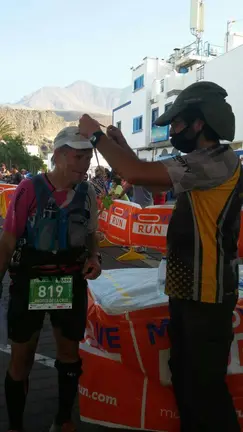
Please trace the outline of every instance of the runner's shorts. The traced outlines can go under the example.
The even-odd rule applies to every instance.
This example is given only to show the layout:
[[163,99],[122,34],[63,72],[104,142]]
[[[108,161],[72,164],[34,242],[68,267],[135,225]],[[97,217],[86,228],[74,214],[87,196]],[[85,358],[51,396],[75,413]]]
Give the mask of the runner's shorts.
[[45,316],[48,312],[53,328],[59,329],[64,337],[72,341],[79,341],[83,339],[86,325],[87,311],[87,283],[79,273],[73,275],[73,296],[72,309],[62,310],[50,310],[47,312],[44,310],[28,310],[29,284],[28,277],[21,275],[12,282],[10,288],[10,295],[8,311],[8,335],[11,340],[16,343],[24,343],[29,341],[34,334],[42,329]]

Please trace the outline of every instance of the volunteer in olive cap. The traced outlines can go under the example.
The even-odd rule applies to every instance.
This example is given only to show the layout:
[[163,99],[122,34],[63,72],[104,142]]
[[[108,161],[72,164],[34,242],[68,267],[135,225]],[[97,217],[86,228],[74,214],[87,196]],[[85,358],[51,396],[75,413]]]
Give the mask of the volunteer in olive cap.
[[[233,141],[235,132],[235,118],[230,105],[225,100],[227,94],[225,90],[214,83],[206,82],[202,82],[191,85],[178,96],[172,107],[158,118],[155,123],[158,126],[164,126],[172,124],[171,135],[171,142],[174,147],[184,153],[189,153],[201,146],[199,139],[203,131],[205,137],[205,132],[208,139]],[[196,118],[202,120],[204,125],[196,130],[194,123]],[[177,126],[182,119],[181,126],[186,126],[178,132]],[[220,108],[220,114],[218,111]]]
[[243,188],[243,181],[240,161],[229,145],[220,144],[220,140],[234,141],[235,119],[231,107],[226,101],[227,93],[223,88],[212,82],[198,82],[183,90],[170,109],[158,118],[157,125],[171,125],[170,133],[173,146],[187,155],[169,158],[159,162],[146,162],[139,160],[125,140],[121,132],[112,126],[107,129],[107,136],[101,131],[98,123],[86,114],[80,120],[80,133],[90,139],[92,143],[106,159],[110,166],[131,184],[149,186],[154,191],[159,191],[173,189],[177,196],[177,200],[167,232],[167,268],[165,292],[169,297],[170,321],[168,331],[171,343],[170,365],[173,385],[181,421],[181,431],[190,432],[239,432],[240,428],[234,406],[225,381],[230,349],[233,338],[232,318],[238,295],[238,265],[237,246],[239,235]]
[[8,316],[9,337],[12,341],[11,350],[11,358],[5,381],[6,404],[9,417],[9,431],[18,432],[24,430],[23,417],[28,388],[28,382],[40,333],[46,312],[49,313],[57,348],[57,352],[55,365],[58,375],[58,411],[50,430],[52,432],[72,432],[76,430],[71,420],[72,408],[76,396],[79,378],[82,372],[82,362],[79,356],[79,341],[83,338],[86,324],[87,304],[87,279],[96,279],[101,273],[100,258],[97,248],[96,236],[97,222],[97,208],[95,191],[90,183],[83,181],[90,164],[92,153],[92,147],[89,141],[80,135],[78,127],[69,127],[62,130],[57,136],[54,142],[54,170],[47,174],[40,174],[29,179],[24,179],[18,187],[9,207],[0,241],[0,281],[8,268],[12,280]]

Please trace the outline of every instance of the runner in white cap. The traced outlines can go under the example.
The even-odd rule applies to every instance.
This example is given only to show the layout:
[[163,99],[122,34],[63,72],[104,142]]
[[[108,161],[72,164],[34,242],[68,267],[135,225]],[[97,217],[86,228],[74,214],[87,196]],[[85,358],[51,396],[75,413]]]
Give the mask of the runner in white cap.
[[92,156],[92,146],[89,141],[80,136],[78,127],[69,127],[62,130],[57,136],[54,142],[54,170],[47,174],[42,174],[23,180],[17,189],[8,211],[0,241],[0,274],[2,279],[8,267],[12,281],[11,285],[8,318],[9,337],[12,341],[11,358],[5,381],[6,400],[9,417],[9,430],[18,432],[23,430],[23,416],[28,388],[28,379],[34,360],[35,352],[46,311],[49,313],[57,346],[57,353],[55,365],[58,372],[59,398],[58,412],[50,432],[74,432],[75,428],[71,421],[72,409],[77,390],[78,381],[82,371],[82,363],[79,357],[79,342],[83,337],[86,324],[87,300],[87,279],[95,279],[101,274],[100,259],[96,242],[97,216],[96,196],[93,186],[83,180],[89,167]]

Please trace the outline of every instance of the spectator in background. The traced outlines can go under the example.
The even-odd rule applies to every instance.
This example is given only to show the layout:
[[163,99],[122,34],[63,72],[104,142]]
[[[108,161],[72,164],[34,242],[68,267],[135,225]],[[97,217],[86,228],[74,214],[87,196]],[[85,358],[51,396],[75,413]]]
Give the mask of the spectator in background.
[[7,182],[11,184],[18,185],[22,180],[23,179],[21,174],[18,170],[18,166],[13,164],[12,166],[10,180]]
[[6,180],[8,176],[9,177],[10,176],[10,172],[7,169],[5,163],[3,163],[1,164],[0,173],[0,177],[2,180]]
[[22,178],[25,178],[28,171],[25,169],[21,169],[21,172]]
[[120,199],[125,201],[129,201],[129,199],[123,188],[121,184],[122,180],[119,176],[117,176],[113,178],[112,184],[112,188],[110,192],[110,195],[111,193],[113,199]]
[[32,179],[33,178],[33,174],[31,172],[27,172],[25,176],[25,179]]
[[161,205],[165,204],[166,200],[166,193],[164,192],[160,192],[154,195],[154,205]]
[[[128,194],[128,190],[132,195],[132,200],[133,202],[138,204],[143,208],[150,206],[154,204],[153,199],[152,193],[150,192],[145,188],[141,186],[133,186],[127,182],[123,182],[123,192]],[[132,194],[131,192],[132,189]]]
[[110,170],[107,168],[105,168],[105,182],[107,190],[108,192],[111,189],[112,185],[112,179]]
[[105,182],[106,176],[105,168],[101,166],[100,166],[96,168],[95,172],[95,176],[91,181],[91,182],[93,185],[97,196],[99,197],[105,194],[106,194],[107,190]]
[[133,202],[134,201],[133,198],[133,186],[128,183],[127,181],[123,180],[122,181],[122,186],[124,191],[127,195],[129,199],[129,200]]
[[137,203],[138,204],[143,208],[150,206],[154,205],[152,193],[148,191],[145,187],[141,186],[134,185],[133,188],[133,202]]

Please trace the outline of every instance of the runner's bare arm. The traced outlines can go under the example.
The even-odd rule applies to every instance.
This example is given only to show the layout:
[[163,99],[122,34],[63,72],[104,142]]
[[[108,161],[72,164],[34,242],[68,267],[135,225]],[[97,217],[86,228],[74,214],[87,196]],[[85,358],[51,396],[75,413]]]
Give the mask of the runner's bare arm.
[[89,197],[90,211],[90,218],[88,224],[88,233],[86,239],[86,246],[91,256],[93,256],[97,255],[98,251],[99,251],[98,244],[99,243],[97,234],[98,222],[98,209],[96,195],[93,185],[89,185],[88,193]]
[[88,250],[91,256],[97,256],[97,255],[99,251],[98,241],[98,237],[96,232],[92,232],[94,233],[89,233],[87,237],[86,244]]
[[84,279],[88,279],[93,280],[100,276],[101,272],[101,266],[100,257],[98,251],[98,237],[95,231],[92,233],[88,234],[86,244],[88,248],[90,255],[90,256],[86,261],[83,270],[82,274],[83,272]]
[[0,239],[0,280],[1,282],[7,270],[8,266],[10,263],[12,257],[15,250],[16,244],[16,238],[13,234],[4,231],[1,236]]

